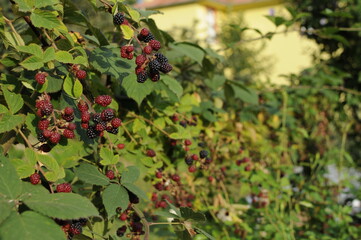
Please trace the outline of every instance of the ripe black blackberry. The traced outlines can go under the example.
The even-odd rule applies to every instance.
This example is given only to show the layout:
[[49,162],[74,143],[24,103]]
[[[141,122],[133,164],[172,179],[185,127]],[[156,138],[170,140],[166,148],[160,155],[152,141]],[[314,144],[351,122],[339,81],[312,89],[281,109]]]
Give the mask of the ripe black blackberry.
[[118,128],[116,128],[110,127],[112,128],[107,128],[106,131],[112,134],[118,134],[119,131]]
[[159,71],[154,71],[149,73],[149,78],[150,76],[151,81],[156,82],[160,80],[160,75]]
[[66,114],[62,115],[62,117],[65,121],[70,122],[74,120],[74,114],[68,115],[64,115]]
[[82,233],[82,226],[80,222],[74,222],[76,223],[72,223],[70,226],[69,232],[74,235],[78,235]]
[[99,134],[97,130],[96,132],[95,126],[89,126],[87,129],[87,136],[91,139],[96,138]]
[[118,235],[116,236],[123,237],[127,229],[126,225],[121,226],[123,227],[118,228],[116,234]]
[[99,113],[95,113],[92,117],[92,119],[94,123],[98,123],[102,122],[101,114]]
[[150,61],[148,66],[150,71],[150,72],[154,72],[154,73],[158,71],[160,69],[161,65],[159,62],[160,61],[155,60],[151,60],[153,61]]
[[207,157],[208,155],[208,151],[204,150],[201,150],[199,153],[200,158],[202,158],[202,159]]
[[147,80],[148,76],[146,72],[144,71],[138,74],[137,75],[137,82],[142,83],[143,83]]
[[168,59],[165,57],[167,56],[165,56],[161,53],[155,53],[154,55],[156,56],[156,60],[160,63],[162,64],[164,63],[168,63]]
[[186,164],[188,165],[192,165],[194,160],[193,160],[191,156],[186,156],[185,161]]
[[38,132],[38,140],[41,142],[46,142],[47,140],[44,135],[40,132]]
[[152,33],[149,33],[148,35],[144,37],[143,41],[146,43],[150,42],[151,40],[155,40],[155,39]]
[[129,191],[128,190],[129,199],[130,203],[134,204],[138,204],[139,203],[139,199],[133,192]]
[[173,68],[171,64],[167,63],[164,63],[160,66],[159,70],[164,73],[169,73]]
[[44,102],[43,106],[40,109],[42,114],[46,116],[50,115],[53,111],[53,107],[51,103],[49,102]]
[[114,110],[109,108],[104,110],[103,110],[101,114],[101,117],[103,121],[108,121],[112,120],[115,117]]
[[124,19],[124,14],[120,12],[118,12],[118,13],[114,15],[113,19],[113,23],[116,25],[121,25],[124,21],[125,17]]

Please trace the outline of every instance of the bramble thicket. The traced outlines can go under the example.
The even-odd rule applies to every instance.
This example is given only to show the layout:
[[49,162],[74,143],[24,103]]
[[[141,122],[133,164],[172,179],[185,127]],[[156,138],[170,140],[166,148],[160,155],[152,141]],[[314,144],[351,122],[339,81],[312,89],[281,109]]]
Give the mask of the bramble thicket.
[[[230,22],[226,23],[218,39],[220,52],[203,43],[175,40],[177,36],[159,29],[151,16],[159,12],[135,9],[131,4],[114,0],[71,1],[67,0],[12,0],[1,3],[0,28],[0,82],[0,240],[117,239],[295,239],[340,240],[359,239],[361,235],[360,168],[361,161],[360,60],[361,2],[348,0],[328,1],[287,1],[288,16],[265,16],[275,24],[275,31],[266,33]],[[257,81],[257,74],[265,68],[249,59],[258,52],[247,49],[244,44],[251,41],[262,41],[294,30],[318,43],[321,49],[314,54],[314,66],[285,77],[289,84],[280,86]],[[237,74],[242,68],[249,69],[248,75]],[[258,34],[257,38],[247,38],[246,32]],[[233,75],[224,75],[225,68],[232,69]]]

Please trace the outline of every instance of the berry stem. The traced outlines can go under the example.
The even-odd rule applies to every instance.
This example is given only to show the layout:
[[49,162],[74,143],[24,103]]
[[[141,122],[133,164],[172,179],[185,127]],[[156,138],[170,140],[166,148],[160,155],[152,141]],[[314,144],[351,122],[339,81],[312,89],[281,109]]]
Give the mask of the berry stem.
[[169,134],[170,133],[168,133],[156,125],[150,120],[143,117],[132,112],[129,112],[129,114],[136,118],[143,120],[147,122],[153,126],[157,129],[162,133],[168,137],[169,138],[171,138]]
[[33,146],[32,145],[24,134],[21,130],[22,129],[18,128],[18,132],[26,143],[30,149],[33,149]]
[[98,0],[105,5],[107,8],[108,6],[108,12],[111,13],[112,13],[112,10],[113,6],[108,3],[107,2],[103,0]]
[[129,137],[130,137],[131,141],[133,141],[137,146],[139,144],[130,133],[126,127],[122,124],[121,126]]

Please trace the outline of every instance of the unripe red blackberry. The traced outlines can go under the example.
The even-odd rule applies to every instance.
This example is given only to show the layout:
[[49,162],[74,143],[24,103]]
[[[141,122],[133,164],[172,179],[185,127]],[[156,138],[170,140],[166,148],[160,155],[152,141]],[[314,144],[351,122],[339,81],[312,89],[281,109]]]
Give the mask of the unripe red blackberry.
[[214,181],[214,177],[212,176],[208,176],[208,180],[209,182],[213,182]]
[[45,138],[49,138],[52,134],[52,132],[50,130],[46,129],[45,128],[42,132],[42,133]]
[[47,74],[40,72],[35,75],[35,80],[36,80],[38,84],[43,85],[45,83]]
[[72,115],[74,113],[74,109],[70,107],[66,107],[64,110],[64,114],[67,115]]
[[162,172],[158,171],[157,171],[155,175],[157,179],[158,178],[161,179],[162,177]]
[[120,143],[120,144],[117,145],[117,148],[120,149],[120,150],[125,148],[125,144]]
[[129,53],[127,57],[125,57],[129,60],[132,60],[134,56],[134,54],[133,53]]
[[61,135],[57,132],[54,131],[49,138],[50,142],[54,144],[56,144],[60,141]]
[[39,174],[38,173],[34,173],[30,176],[30,180],[31,184],[36,185],[39,183],[41,178]]
[[87,122],[83,123],[81,123],[81,128],[86,129],[88,129],[89,125],[89,123]]
[[78,106],[79,111],[84,112],[84,111],[88,111],[89,107],[88,107],[87,103],[82,100],[80,100],[77,106]]
[[161,43],[159,41],[155,40],[151,40],[150,39],[149,44],[152,48],[153,50],[158,51],[161,47]]
[[145,63],[147,59],[145,55],[141,54],[142,55],[138,55],[135,60],[135,62],[137,66],[141,66]]
[[81,80],[81,79],[85,79],[87,74],[86,71],[82,70],[78,70],[76,73],[76,77]]
[[160,201],[159,203],[159,207],[164,208],[168,207],[167,206],[167,203],[164,201]]
[[116,25],[120,25],[124,22],[125,18],[124,19],[124,14],[120,12],[119,12],[115,14],[113,18],[113,23]]
[[147,54],[147,55],[151,54],[153,49],[152,48],[152,47],[148,45],[143,48],[143,53]]
[[251,164],[247,164],[244,169],[246,171],[251,171],[252,169],[252,165]]
[[128,53],[132,53],[134,50],[134,46],[130,45],[126,46],[126,52]]
[[64,129],[63,134],[64,137],[70,139],[76,138],[75,137],[75,135],[73,131],[68,129]]
[[99,123],[95,125],[95,127],[96,131],[101,132],[105,130],[106,128],[103,124]]
[[67,129],[71,130],[75,130],[76,128],[76,124],[71,122],[69,124],[68,122]]
[[49,120],[45,119],[44,120],[40,120],[38,123],[38,129],[40,130],[44,130],[48,128],[50,123]]
[[110,170],[109,169],[106,173],[106,176],[111,180],[115,178],[115,176],[114,171]]
[[58,185],[57,185],[56,189],[58,193],[61,192],[68,193],[72,191],[72,187],[71,184],[67,183],[62,183]]
[[146,72],[144,71],[138,74],[137,75],[137,82],[139,83],[143,83],[147,80],[148,76]]
[[192,144],[191,140],[187,139],[184,141],[184,143],[187,147],[188,146]]
[[153,201],[153,202],[158,200],[158,198],[157,193],[153,192],[151,197],[151,201]]
[[155,184],[154,187],[156,189],[159,191],[165,190],[164,189],[164,185],[160,182],[159,182]]
[[148,30],[150,29],[145,28],[141,29],[140,34],[140,35],[144,36],[144,37],[149,35],[150,31]]
[[173,176],[171,177],[173,181],[178,182],[180,181],[180,176],[177,174],[173,174],[175,175],[171,175]]
[[194,161],[198,161],[199,160],[198,155],[194,154],[191,155],[191,156]]
[[146,153],[147,156],[150,157],[155,157],[156,155],[155,151],[151,149],[148,149]]
[[122,221],[126,221],[128,217],[129,216],[125,213],[122,213],[119,217],[120,220]]
[[81,121],[84,123],[86,123],[90,121],[91,116],[89,112],[85,111],[81,113]]
[[192,173],[196,171],[197,169],[195,165],[191,165],[190,167],[189,165],[188,171]]
[[112,119],[111,124],[114,128],[116,128],[120,127],[122,123],[121,119],[117,118],[113,118],[115,119]]

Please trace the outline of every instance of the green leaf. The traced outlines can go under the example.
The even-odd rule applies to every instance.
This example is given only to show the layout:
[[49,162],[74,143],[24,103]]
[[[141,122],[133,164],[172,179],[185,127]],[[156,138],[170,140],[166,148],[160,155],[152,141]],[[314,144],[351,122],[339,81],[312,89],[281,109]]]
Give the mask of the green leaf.
[[63,168],[59,166],[58,162],[56,160],[53,156],[49,155],[38,154],[38,161],[42,163],[49,171],[45,173],[45,178],[49,181],[55,182],[57,180],[65,177],[65,173]]
[[104,174],[100,173],[100,172],[97,167],[94,166],[86,163],[82,163],[77,169],[76,167],[75,173],[81,181],[83,181],[87,183],[102,186],[104,186],[109,184],[109,180]]
[[19,64],[28,70],[36,70],[42,68],[44,64],[43,65],[43,60],[40,58],[35,56],[31,56],[27,58],[22,62]]
[[154,88],[156,83],[155,83],[151,81],[147,81],[144,83],[138,83],[136,79],[136,75],[135,74],[131,74],[122,80],[122,85],[126,92],[128,97],[132,98],[136,101],[138,105],[140,105],[144,98],[152,92]]
[[30,16],[32,22],[35,27],[42,28],[51,29],[56,28],[60,28],[62,25],[57,17],[58,15],[59,14],[55,11],[44,11],[39,9],[35,9]]
[[46,81],[48,84],[46,91],[49,93],[54,93],[60,91],[62,88],[64,80],[59,76],[48,76]]
[[34,5],[36,0],[13,0],[18,4],[19,8],[19,11],[26,12],[27,12],[31,11]]
[[16,213],[12,214],[0,227],[0,239],[9,240],[17,240],[21,239],[32,240],[44,239],[49,240],[66,240],[66,236],[59,226],[51,219],[34,212],[30,211],[26,211],[20,215]]
[[65,63],[73,63],[73,58],[72,54],[68,53],[70,52],[64,51],[57,51],[55,54],[55,59],[60,62]]
[[3,84],[2,89],[3,93],[7,104],[12,114],[14,114],[20,110],[24,104],[24,102],[20,94],[16,94],[8,91],[8,89]]
[[133,183],[139,178],[140,174],[139,168],[135,166],[128,166],[122,173],[121,182],[122,184],[127,183]]
[[0,226],[2,222],[11,214],[13,206],[8,202],[10,201],[6,201],[4,198],[0,198]]
[[70,77],[69,75],[65,78],[63,86],[63,90],[70,96],[73,97],[73,88],[74,86],[72,77]]
[[7,158],[1,156],[0,159],[0,195],[4,195],[6,198],[14,200],[22,193],[22,185],[21,181],[18,176],[14,167]]
[[22,199],[28,198],[30,196],[34,194],[49,194],[49,190],[48,190],[40,184],[36,185],[34,185],[29,182],[22,182],[23,188],[23,192]]
[[212,240],[216,240],[216,239],[205,231],[197,227],[194,227],[195,230],[200,233],[207,237],[208,239]]
[[136,22],[139,22],[140,18],[140,13],[136,10],[132,8],[127,5],[126,4],[126,8],[128,12],[132,19],[133,20]]
[[124,211],[127,207],[129,202],[129,198],[127,190],[123,187],[117,184],[110,184],[104,191],[102,197],[103,203],[105,207],[108,217],[109,218],[110,218],[116,214],[116,208],[121,207]]
[[127,76],[129,73],[133,72],[133,61],[124,60],[119,57],[119,48],[109,47],[102,47],[95,49],[89,53],[89,63],[98,71],[103,74],[109,74],[113,76],[118,80],[120,80]]
[[0,114],[5,113],[7,113],[9,110],[7,107],[1,104],[0,105]]
[[31,44],[24,46],[18,46],[17,49],[18,51],[28,53],[35,56],[39,58],[43,58],[43,52],[41,47],[37,44],[31,43]]
[[191,44],[187,43],[179,43],[181,44],[173,45],[171,46],[173,50],[174,50],[194,60],[199,64],[202,65],[205,54],[203,50],[199,47],[197,47]]
[[83,86],[79,80],[77,79],[76,78],[73,88],[73,95],[75,98],[79,98],[82,95],[83,91]]
[[24,115],[20,115],[2,114],[4,115],[0,115],[0,133],[6,132],[14,129],[18,126],[25,122],[25,117]]
[[47,216],[64,220],[77,219],[82,218],[86,218],[92,216],[99,216],[98,211],[88,198],[72,193],[58,193],[54,194],[33,194],[28,198],[23,201],[27,206],[33,210],[43,214]]
[[55,50],[53,47],[50,47],[46,49],[43,55],[43,62],[45,63],[56,59]]
[[179,99],[182,96],[183,92],[183,88],[179,82],[175,79],[167,75],[165,75],[161,77],[161,81],[168,87],[170,91],[174,92],[177,96]]
[[58,1],[60,0],[36,0],[35,3],[35,7],[38,8],[42,8],[48,6],[53,6],[53,5],[61,3]]
[[181,216],[186,220],[193,220],[198,222],[202,222],[206,221],[206,218],[204,214],[199,212],[195,212],[190,208],[184,207],[180,207]]
[[258,105],[258,96],[255,90],[251,88],[249,88],[241,87],[235,84],[231,84],[232,88],[235,94],[235,97],[247,103]]
[[288,21],[282,17],[278,16],[264,16],[268,19],[277,27],[281,25],[285,22]]
[[179,219],[180,217],[174,214],[169,212],[170,211],[163,211],[157,210],[159,211],[155,211],[153,214],[157,216],[161,216],[167,218],[172,218]]
[[120,27],[122,31],[123,35],[123,38],[127,40],[130,40],[134,35],[134,30],[127,25],[122,24]]
[[126,182],[127,183],[122,183],[125,188],[126,188],[138,197],[144,199],[144,200],[148,200],[148,198],[145,192],[132,183]]
[[103,165],[107,165],[116,164],[118,162],[119,158],[118,156],[114,156],[113,151],[108,148],[102,148],[100,151],[100,157],[103,159],[99,162]]

